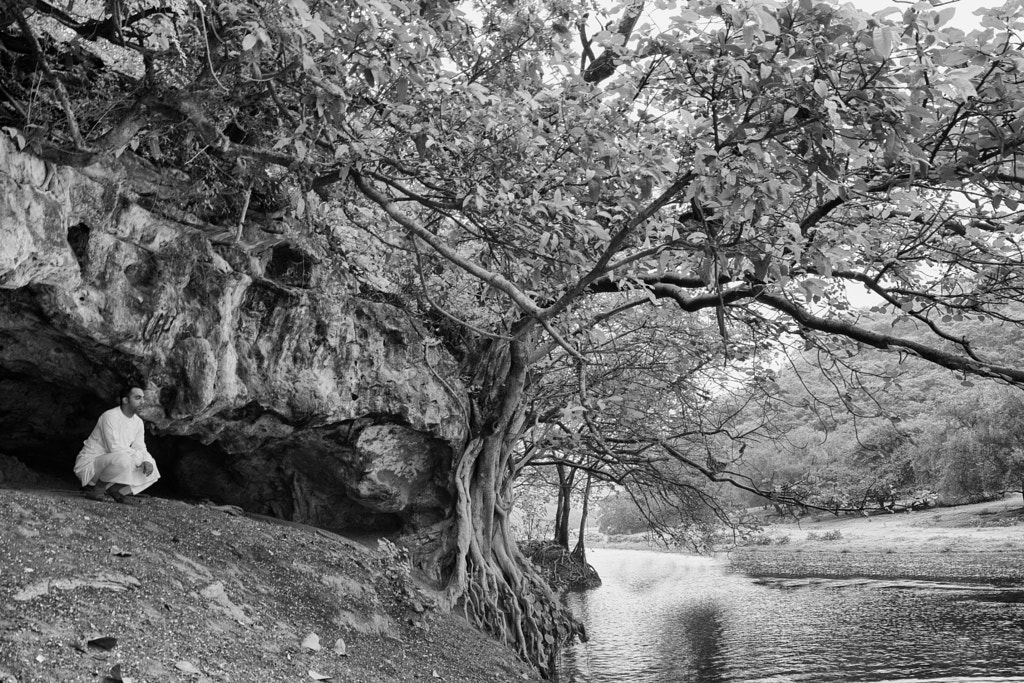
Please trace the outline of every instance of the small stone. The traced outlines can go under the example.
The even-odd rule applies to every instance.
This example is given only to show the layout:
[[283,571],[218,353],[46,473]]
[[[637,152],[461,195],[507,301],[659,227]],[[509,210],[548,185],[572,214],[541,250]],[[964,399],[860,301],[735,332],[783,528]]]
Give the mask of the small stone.
[[191,663],[187,661],[180,661],[175,664],[177,669],[185,673],[192,674],[201,674],[201,672],[196,666]]

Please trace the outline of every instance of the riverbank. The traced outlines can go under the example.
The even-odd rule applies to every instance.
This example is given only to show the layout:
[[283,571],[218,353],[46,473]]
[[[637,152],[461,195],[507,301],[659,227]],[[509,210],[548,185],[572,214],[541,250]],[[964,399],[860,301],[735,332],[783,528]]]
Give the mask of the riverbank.
[[138,507],[91,501],[73,491],[0,489],[0,653],[0,683],[244,683],[254,681],[357,681],[361,683],[404,681],[500,682],[541,680],[536,671],[505,647],[479,633],[458,616],[439,610],[432,589],[415,578],[394,546],[364,544],[303,525],[272,523],[244,516],[239,509],[146,497]]
[[732,569],[755,576],[855,578],[905,578],[929,580],[1024,585],[1024,508],[1019,494],[989,503],[865,517],[839,517],[820,515],[797,522],[775,523],[767,526],[756,542],[721,554]]

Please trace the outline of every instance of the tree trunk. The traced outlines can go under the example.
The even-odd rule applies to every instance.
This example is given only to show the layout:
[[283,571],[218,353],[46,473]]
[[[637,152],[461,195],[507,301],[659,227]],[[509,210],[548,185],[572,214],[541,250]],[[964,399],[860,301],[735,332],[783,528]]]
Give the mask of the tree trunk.
[[551,591],[532,563],[520,551],[510,531],[508,512],[512,502],[513,455],[524,428],[525,407],[522,400],[527,375],[526,350],[522,341],[492,341],[474,365],[478,370],[474,383],[476,399],[468,442],[455,459],[453,473],[456,495],[454,520],[433,532],[435,548],[419,557],[428,560],[424,564],[450,568],[443,597],[447,607],[462,609],[470,622],[513,648],[520,656],[536,665],[544,676],[552,674],[558,648],[583,632],[582,627]]
[[559,479],[559,483],[553,542],[567,550],[569,549],[569,519],[571,511],[571,495],[576,471],[575,468],[568,468],[563,464],[557,464],[556,468]]
[[581,506],[581,518],[577,542],[572,552],[573,557],[582,564],[586,564],[585,532],[588,519],[589,507],[589,499],[592,483],[592,475],[588,473]]

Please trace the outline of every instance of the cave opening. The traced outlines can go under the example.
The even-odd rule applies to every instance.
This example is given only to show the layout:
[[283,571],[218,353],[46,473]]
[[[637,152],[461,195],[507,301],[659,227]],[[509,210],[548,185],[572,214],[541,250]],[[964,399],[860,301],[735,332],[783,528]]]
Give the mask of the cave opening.
[[[236,506],[249,513],[317,526],[339,533],[383,535],[401,532],[407,522],[402,515],[368,509],[331,475],[329,466],[302,448],[272,448],[253,452],[229,453],[217,441],[207,444],[191,436],[159,433],[147,423],[146,446],[156,461],[161,475],[159,480],[144,492],[148,496],[177,500]],[[81,487],[73,471],[75,460],[101,413],[113,406],[109,399],[79,385],[58,385],[13,372],[0,366],[0,488],[21,488],[77,492]]]

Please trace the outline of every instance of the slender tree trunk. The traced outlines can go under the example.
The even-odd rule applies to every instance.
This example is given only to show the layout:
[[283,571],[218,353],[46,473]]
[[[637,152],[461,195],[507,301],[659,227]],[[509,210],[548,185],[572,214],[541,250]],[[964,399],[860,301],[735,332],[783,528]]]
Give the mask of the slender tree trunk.
[[588,520],[589,506],[589,499],[592,483],[592,475],[588,473],[584,489],[583,498],[581,506],[581,518],[577,542],[571,554],[580,562],[586,565],[585,532]]
[[568,468],[562,464],[556,464],[559,481],[558,495],[553,542],[568,550],[569,548],[569,519],[571,511],[571,496],[576,470],[572,468]]

